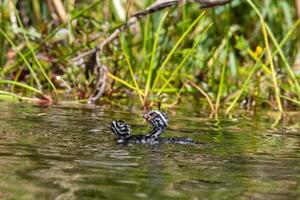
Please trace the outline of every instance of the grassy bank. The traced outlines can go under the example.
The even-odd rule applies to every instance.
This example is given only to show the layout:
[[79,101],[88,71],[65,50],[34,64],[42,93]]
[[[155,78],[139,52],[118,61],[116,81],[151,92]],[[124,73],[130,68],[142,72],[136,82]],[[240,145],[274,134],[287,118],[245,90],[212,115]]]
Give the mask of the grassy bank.
[[299,67],[299,19],[294,1],[274,1],[270,0],[255,2],[251,0],[235,0],[229,4],[203,10],[195,3],[180,4],[140,18],[135,25],[121,31],[118,38],[110,42],[99,53],[85,54],[105,40],[132,15],[150,5],[152,1],[129,0],[127,3],[118,1],[75,1],[71,0],[59,1],[19,1],[5,0],[0,3],[0,98],[8,100],[21,100],[48,103],[55,101],[71,101],[122,104],[120,99],[137,100],[134,105],[147,107],[164,106],[180,106],[180,99],[188,99],[192,97],[201,104],[214,112],[222,109],[228,113],[237,108],[253,109],[265,107],[279,111],[297,109],[300,104]]

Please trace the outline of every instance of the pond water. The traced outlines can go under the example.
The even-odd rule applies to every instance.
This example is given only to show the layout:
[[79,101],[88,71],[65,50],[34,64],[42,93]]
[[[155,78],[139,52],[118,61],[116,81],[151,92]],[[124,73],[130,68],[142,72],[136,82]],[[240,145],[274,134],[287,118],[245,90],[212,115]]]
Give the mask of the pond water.
[[145,133],[149,127],[142,119],[142,112],[129,112],[115,108],[93,108],[70,106],[40,106],[0,103],[0,199],[111,199],[115,200],[122,199],[245,199],[253,200],[258,199],[300,199],[300,113],[287,113],[282,121],[280,113],[272,112],[259,112],[255,113],[241,112],[235,116],[230,117],[209,118],[207,112],[188,108],[169,113],[170,126],[163,136],[172,136],[189,137],[205,144],[197,146],[190,146],[169,144],[157,146],[136,145],[126,146],[117,145],[108,125],[112,119],[123,119],[132,125],[134,133]]

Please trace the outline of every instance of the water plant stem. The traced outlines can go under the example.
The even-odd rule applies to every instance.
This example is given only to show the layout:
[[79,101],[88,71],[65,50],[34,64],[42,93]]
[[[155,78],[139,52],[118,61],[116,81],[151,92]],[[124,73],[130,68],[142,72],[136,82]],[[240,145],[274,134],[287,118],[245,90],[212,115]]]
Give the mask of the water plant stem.
[[57,93],[56,88],[52,81],[51,80],[46,73],[43,66],[42,65],[37,58],[37,57],[31,43],[28,38],[24,30],[25,30],[23,24],[21,20],[18,12],[16,8],[15,7],[15,11],[18,23],[19,23],[21,30],[26,42],[26,45],[30,51],[32,55],[34,60],[39,68],[42,74],[47,81],[48,82],[55,93],[56,95]]
[[219,84],[219,88],[216,101],[215,108],[215,110],[217,113],[219,108],[221,96],[223,93],[224,84],[225,78],[226,69],[228,52],[228,46],[227,44],[226,52],[224,52],[226,55],[224,59],[224,61],[222,65],[221,76],[220,82]]
[[157,72],[157,74],[154,80],[153,84],[151,88],[151,90],[155,88],[158,80],[162,73],[164,68],[172,56],[178,48],[179,46],[184,40],[187,35],[201,19],[204,17],[205,13],[206,12],[202,12],[194,21],[187,29],[176,43],[167,56],[160,67],[159,68]]
[[[140,89],[135,77],[131,63],[129,57],[125,43],[125,41],[123,36],[122,33],[120,38],[121,42],[121,46],[125,57],[125,59],[127,63],[128,68],[133,82],[137,91],[140,91]],[[144,103],[143,98],[140,92],[138,92],[138,95],[140,99],[142,105]]]
[[228,114],[229,114],[229,113],[236,104],[239,99],[246,89],[253,75],[260,67],[260,63],[262,58],[264,54],[265,53],[261,53],[259,57],[256,61],[255,65],[251,68],[251,70],[246,79],[243,85],[242,86],[242,87],[234,99],[231,103],[229,107],[226,109],[225,113]]
[[0,84],[10,84],[18,86],[27,90],[30,91],[34,92],[44,97],[45,96],[44,93],[37,89],[25,84],[19,82],[7,80],[0,80]]
[[[175,77],[179,71],[184,65],[188,59],[194,51],[198,46],[201,40],[200,41],[200,37],[199,39],[195,41],[193,46],[188,52],[180,63],[175,69],[167,80],[164,84],[159,90],[156,95],[159,96],[162,92],[167,86]],[[212,23],[209,23],[206,28],[200,33],[206,33],[212,25]]]
[[151,58],[148,70],[148,74],[146,83],[145,92],[145,97],[144,101],[146,101],[146,99],[151,88],[151,82],[153,73],[154,65],[156,57],[156,53],[159,39],[160,34],[163,23],[166,18],[168,14],[168,12],[166,12],[162,17],[160,20],[158,27],[156,31],[156,32],[153,45]]
[[266,48],[267,54],[268,54],[268,58],[270,65],[270,66],[272,73],[272,77],[274,86],[275,94],[275,98],[277,103],[278,109],[281,113],[283,110],[283,108],[281,103],[280,94],[280,90],[278,86],[276,75],[276,73],[273,61],[268,39],[268,34],[266,28],[267,25],[266,24],[260,12],[252,1],[253,0],[247,0],[247,1],[257,14],[259,16],[262,29],[262,31]]
[[108,73],[108,78],[109,76],[112,80],[113,79],[118,82],[135,91],[140,95],[143,96],[145,95],[142,90],[140,90],[134,86],[127,82],[121,79],[114,75],[109,72]]
[[[56,33],[75,19],[76,19],[99,4],[99,3],[103,2],[103,0],[99,0],[94,2],[85,8],[81,10],[77,13],[72,16],[69,21],[63,23],[58,26],[47,35],[45,39],[42,40],[39,44],[32,48],[34,52],[41,48],[43,44],[44,44],[48,41],[55,36]],[[20,64],[20,61],[16,61],[18,62],[15,62],[11,65],[5,68],[2,73],[3,75],[7,73],[13,69]],[[24,59],[25,58],[27,58],[31,53],[31,51],[28,51],[23,54]],[[22,58],[21,56],[22,60],[25,60]]]
[[16,51],[18,55],[19,54],[21,58],[24,62],[31,74],[37,85],[40,90],[42,87],[38,78],[37,77],[36,73],[35,72],[32,68],[30,64],[29,63],[29,62],[23,54],[17,47],[14,43],[8,36],[2,28],[0,26],[0,32],[11,45],[15,51]]

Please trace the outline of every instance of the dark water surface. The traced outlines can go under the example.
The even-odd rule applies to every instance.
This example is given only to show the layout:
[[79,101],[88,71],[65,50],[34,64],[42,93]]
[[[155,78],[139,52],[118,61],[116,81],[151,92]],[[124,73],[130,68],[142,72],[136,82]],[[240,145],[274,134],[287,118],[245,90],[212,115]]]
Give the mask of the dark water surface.
[[260,112],[253,115],[245,112],[230,118],[209,118],[206,112],[196,111],[189,109],[177,111],[177,113],[169,113],[170,125],[164,136],[172,136],[189,137],[206,144],[202,146],[164,145],[151,147],[143,145],[127,146],[120,146],[116,144],[107,126],[112,119],[124,119],[133,126],[133,133],[145,133],[149,127],[141,118],[141,113],[134,114],[129,112],[103,108],[92,109],[79,107],[61,106],[41,107],[29,105],[9,104],[0,102],[0,199],[111,199],[115,200],[122,199],[241,199],[300,199],[300,113],[288,113],[284,123],[287,127],[282,127],[281,114],[273,112]]

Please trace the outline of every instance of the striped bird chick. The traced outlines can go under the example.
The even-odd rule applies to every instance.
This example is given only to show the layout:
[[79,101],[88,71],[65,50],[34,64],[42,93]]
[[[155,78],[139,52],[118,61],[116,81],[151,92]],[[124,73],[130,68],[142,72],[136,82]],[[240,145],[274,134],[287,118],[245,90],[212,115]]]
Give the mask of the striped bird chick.
[[113,122],[112,120],[110,127],[112,131],[117,138],[117,143],[122,144],[122,143],[125,144],[129,143],[134,144],[154,144],[155,142],[156,141],[152,138],[145,135],[129,135],[131,134],[131,130],[128,124],[123,120],[114,120]]
[[162,112],[156,110],[152,110],[143,115],[143,118],[153,126],[152,130],[146,135],[131,135],[131,130],[128,124],[123,120],[116,120],[112,121],[110,127],[112,131],[117,138],[117,142],[120,144],[147,144],[151,145],[158,144],[170,144],[170,143],[190,145],[196,145],[200,143],[196,142],[189,138],[184,138],[172,137],[168,138],[164,137],[160,137],[160,136],[167,126],[168,124],[168,119],[166,114]]

